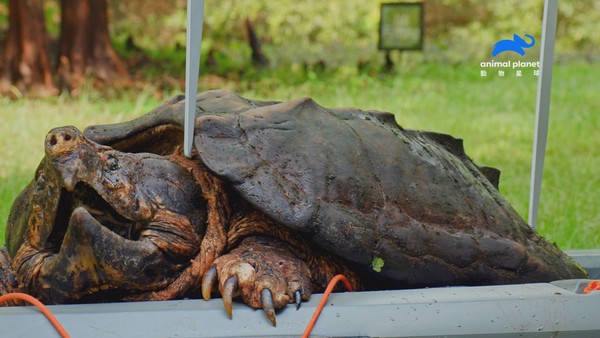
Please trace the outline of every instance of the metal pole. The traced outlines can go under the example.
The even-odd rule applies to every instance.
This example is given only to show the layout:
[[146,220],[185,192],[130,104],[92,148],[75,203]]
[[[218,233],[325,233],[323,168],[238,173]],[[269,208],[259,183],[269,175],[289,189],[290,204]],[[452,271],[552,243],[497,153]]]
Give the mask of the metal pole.
[[200,68],[200,51],[202,35],[204,4],[204,0],[187,0],[187,21],[186,44],[186,67],[185,106],[184,131],[184,155],[189,158],[192,154],[196,102],[196,98],[198,90],[198,80]]
[[538,88],[536,106],[536,119],[532,160],[532,165],[530,189],[529,212],[528,220],[530,224],[534,229],[536,228],[541,188],[548,129],[552,73],[556,32],[558,5],[558,0],[546,0],[544,7],[540,62],[540,69],[538,83]]

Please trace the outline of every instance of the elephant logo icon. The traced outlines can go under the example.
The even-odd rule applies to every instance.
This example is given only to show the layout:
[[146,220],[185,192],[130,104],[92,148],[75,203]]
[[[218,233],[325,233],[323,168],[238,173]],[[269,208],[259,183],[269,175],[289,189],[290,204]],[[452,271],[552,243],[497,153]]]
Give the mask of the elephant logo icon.
[[535,45],[535,41],[534,37],[528,34],[524,35],[532,41],[528,43],[522,38],[518,34],[514,34],[513,40],[505,39],[506,40],[501,40],[495,43],[492,53],[493,58],[494,57],[501,53],[509,51],[515,52],[523,56],[526,54],[524,48],[530,48]]

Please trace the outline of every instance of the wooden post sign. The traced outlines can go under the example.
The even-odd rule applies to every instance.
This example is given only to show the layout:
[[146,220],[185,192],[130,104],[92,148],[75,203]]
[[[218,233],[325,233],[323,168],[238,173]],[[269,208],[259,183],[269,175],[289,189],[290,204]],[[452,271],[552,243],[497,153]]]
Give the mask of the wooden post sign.
[[417,2],[415,3],[383,3],[381,6],[380,23],[379,40],[379,50],[423,50],[424,18],[423,3]]
[[391,71],[393,67],[393,63],[390,54],[392,50],[423,50],[424,22],[424,16],[423,3],[419,2],[413,3],[383,3],[381,6],[380,18],[379,41],[378,49],[385,51],[385,59],[386,57],[385,69]]

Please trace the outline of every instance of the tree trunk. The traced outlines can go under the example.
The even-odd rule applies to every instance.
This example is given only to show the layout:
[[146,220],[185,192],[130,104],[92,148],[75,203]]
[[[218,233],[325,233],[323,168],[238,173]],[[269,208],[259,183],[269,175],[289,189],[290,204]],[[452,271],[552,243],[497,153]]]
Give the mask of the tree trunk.
[[23,93],[29,93],[35,95],[47,95],[56,93],[56,88],[52,81],[51,69],[48,55],[47,40],[43,8],[43,0],[9,0],[9,26],[5,43],[5,50],[3,62],[3,72],[0,78],[0,90],[5,93],[11,91],[15,87]]
[[258,37],[254,28],[254,24],[246,17],[245,24],[248,35],[249,40],[249,44],[252,52],[251,56],[253,64],[259,68],[263,68],[268,65],[269,62],[262,50],[262,45]]
[[84,76],[88,75],[104,84],[114,84],[121,85],[129,82],[129,76],[125,67],[111,45],[108,28],[108,9],[106,0],[61,0],[61,31],[58,49],[58,72],[63,90],[65,86],[70,92],[77,91],[83,80]]

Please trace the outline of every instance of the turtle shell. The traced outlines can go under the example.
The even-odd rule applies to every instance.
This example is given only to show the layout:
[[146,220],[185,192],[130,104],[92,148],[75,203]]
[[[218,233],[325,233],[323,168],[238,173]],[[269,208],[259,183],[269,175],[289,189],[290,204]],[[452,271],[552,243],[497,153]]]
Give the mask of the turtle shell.
[[[285,102],[248,100],[228,91],[208,91],[197,96],[194,144],[198,157],[205,166],[232,186],[241,197],[279,223],[302,234],[322,248],[346,260],[359,269],[397,284],[409,286],[429,285],[505,283],[550,280],[583,275],[577,266],[558,249],[535,234],[497,190],[499,171],[476,166],[464,152],[461,140],[448,135],[404,129],[397,124],[393,114],[355,109],[327,109],[307,97]],[[183,141],[183,97],[175,97],[148,114],[130,122],[87,128],[84,133],[90,139],[123,151],[147,151],[166,154]],[[375,261],[380,262],[376,273],[371,267]]]

